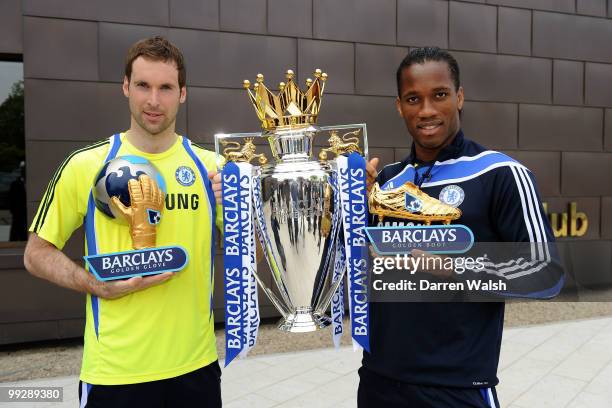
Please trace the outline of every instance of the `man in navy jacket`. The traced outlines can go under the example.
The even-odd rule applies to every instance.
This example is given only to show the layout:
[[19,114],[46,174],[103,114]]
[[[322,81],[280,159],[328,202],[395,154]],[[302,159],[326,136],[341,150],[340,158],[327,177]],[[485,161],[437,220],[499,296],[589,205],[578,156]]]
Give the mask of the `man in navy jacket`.
[[[548,221],[544,213],[532,173],[525,167],[504,154],[487,149],[465,138],[459,121],[464,99],[457,62],[449,53],[436,48],[413,49],[397,69],[398,94],[397,109],[413,139],[411,153],[401,162],[388,165],[378,174],[377,181],[383,190],[394,189],[409,181],[431,196],[460,209],[463,213],[456,223],[465,225],[472,230],[476,242],[500,242],[523,243],[529,251],[504,262],[488,259],[481,274],[487,274],[507,283],[508,289],[503,295],[537,298],[549,298],[558,294],[563,284],[563,273],[552,245],[554,238]],[[412,302],[374,303],[370,303],[370,353],[364,352],[358,396],[358,407],[499,407],[495,390],[504,319],[504,302],[488,302],[418,303]],[[404,219],[384,218],[382,225],[411,225]],[[451,271],[453,280],[478,276],[473,270],[458,276]],[[376,217],[372,217],[371,226],[381,225]]]

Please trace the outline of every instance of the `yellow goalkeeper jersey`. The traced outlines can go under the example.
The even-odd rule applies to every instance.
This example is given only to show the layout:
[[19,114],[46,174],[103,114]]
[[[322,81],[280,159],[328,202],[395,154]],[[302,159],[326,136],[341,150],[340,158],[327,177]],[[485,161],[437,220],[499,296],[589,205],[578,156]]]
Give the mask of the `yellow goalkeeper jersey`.
[[212,267],[214,219],[217,226],[222,226],[222,211],[213,207],[215,203],[207,176],[207,170],[216,169],[214,153],[194,145],[187,139],[179,136],[175,144],[166,151],[158,154],[145,153],[130,144],[122,133],[72,153],[59,168],[48,186],[30,230],[43,239],[62,249],[69,237],[86,220],[86,253],[112,253],[133,249],[128,225],[117,222],[98,210],[89,198],[95,176],[106,161],[114,157],[133,155],[144,157],[155,165],[165,179],[167,194],[161,223],[157,226],[157,246],[181,246],[187,251],[189,259],[186,266],[165,283],[110,301],[87,294],[83,360],[80,378],[86,383],[105,385],[140,383],[175,377],[195,370],[217,360],[212,305],[213,275]]

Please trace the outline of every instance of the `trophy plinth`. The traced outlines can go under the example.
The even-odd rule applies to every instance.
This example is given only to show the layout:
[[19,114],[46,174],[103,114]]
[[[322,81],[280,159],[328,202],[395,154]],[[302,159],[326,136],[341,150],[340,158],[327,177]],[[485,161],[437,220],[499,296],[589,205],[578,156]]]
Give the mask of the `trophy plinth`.
[[331,324],[331,319],[324,314],[313,312],[311,308],[297,308],[295,312],[290,314],[283,318],[279,324],[278,329],[285,332],[298,333],[311,332],[321,328],[324,328]]

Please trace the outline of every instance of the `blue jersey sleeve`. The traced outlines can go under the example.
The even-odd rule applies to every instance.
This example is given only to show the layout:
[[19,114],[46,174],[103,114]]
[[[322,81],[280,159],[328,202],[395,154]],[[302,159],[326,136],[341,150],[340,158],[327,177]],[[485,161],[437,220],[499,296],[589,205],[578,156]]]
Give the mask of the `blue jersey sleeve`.
[[477,252],[486,252],[483,270],[467,272],[465,278],[481,278],[494,276],[506,283],[507,290],[498,294],[507,297],[520,297],[544,299],[556,296],[560,291],[564,283],[564,272],[550,224],[545,214],[537,188],[535,178],[531,172],[522,165],[500,167],[486,182],[486,187],[491,193],[491,203],[489,216],[493,223],[498,239],[498,243],[476,243]]

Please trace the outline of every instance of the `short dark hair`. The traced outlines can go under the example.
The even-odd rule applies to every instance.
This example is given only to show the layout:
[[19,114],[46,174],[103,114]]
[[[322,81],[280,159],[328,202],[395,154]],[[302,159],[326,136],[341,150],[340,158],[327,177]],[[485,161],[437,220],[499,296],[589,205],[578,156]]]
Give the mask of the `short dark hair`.
[[447,63],[453,83],[455,87],[455,91],[458,91],[460,86],[460,73],[458,64],[455,58],[448,52],[436,47],[423,47],[412,49],[399,65],[396,74],[398,96],[400,96],[401,88],[401,78],[403,70],[415,64],[422,64],[428,61],[442,61]]
[[166,39],[160,36],[157,36],[141,40],[132,45],[128,51],[125,63],[125,75],[130,81],[134,60],[141,56],[147,59],[155,61],[171,62],[175,62],[178,72],[178,77],[179,87],[182,88],[186,85],[186,72],[183,54],[176,46]]

